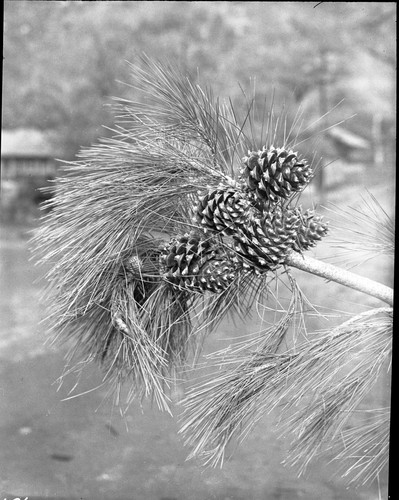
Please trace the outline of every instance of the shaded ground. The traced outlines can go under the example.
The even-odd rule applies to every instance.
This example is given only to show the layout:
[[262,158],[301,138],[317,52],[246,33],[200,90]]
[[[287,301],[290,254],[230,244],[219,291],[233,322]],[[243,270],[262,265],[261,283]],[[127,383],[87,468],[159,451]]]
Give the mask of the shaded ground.
[[[379,498],[376,486],[349,490],[341,479],[333,476],[335,469],[324,460],[313,464],[307,477],[298,479],[293,469],[281,465],[288,443],[277,439],[267,418],[263,419],[223,469],[202,470],[195,461],[185,462],[188,450],[184,448],[177,434],[178,426],[176,420],[151,408],[134,404],[124,419],[120,417],[116,409],[105,397],[105,389],[98,389],[76,398],[64,401],[73,385],[73,379],[57,390],[56,379],[62,374],[64,351],[44,346],[45,334],[38,323],[43,314],[38,303],[41,285],[35,281],[41,274],[29,260],[25,233],[3,230],[1,256],[0,403],[0,499],[17,497],[44,498],[165,500],[278,500],[320,500],[369,500]],[[101,385],[101,374],[93,366],[79,384],[78,393],[87,391]],[[231,325],[223,324],[211,348],[218,347],[219,338],[232,336]]]

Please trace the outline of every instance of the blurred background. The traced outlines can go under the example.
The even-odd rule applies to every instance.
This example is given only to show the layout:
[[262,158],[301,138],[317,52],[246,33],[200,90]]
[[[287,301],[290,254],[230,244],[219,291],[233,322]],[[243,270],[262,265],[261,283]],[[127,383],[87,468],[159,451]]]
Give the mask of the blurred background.
[[[367,188],[391,215],[394,211],[396,111],[396,2],[261,2],[7,1],[4,6],[1,173],[1,256],[0,395],[0,492],[5,497],[107,499],[298,499],[383,499],[387,481],[386,471],[377,482],[350,491],[327,458],[311,465],[307,476],[298,478],[294,470],[281,465],[288,443],[278,439],[268,419],[262,421],[221,470],[203,470],[194,462],[184,462],[188,453],[179,439],[177,421],[146,406],[133,405],[124,419],[105,397],[100,372],[94,367],[83,376],[77,391],[89,393],[66,401],[77,380],[59,386],[56,381],[63,371],[65,348],[45,345],[46,333],[39,322],[45,314],[40,303],[43,270],[34,266],[29,251],[29,232],[37,226],[40,202],[50,195],[38,191],[61,173],[62,161],[74,160],[80,149],[113,132],[112,96],[135,99],[135,91],[129,86],[131,69],[126,62],[138,63],[141,54],[177,64],[223,99],[230,97],[237,111],[244,109],[245,95],[255,90],[260,100],[270,100],[294,122],[299,109],[309,135],[317,136],[317,153],[326,168],[319,169],[310,201],[356,206]],[[362,310],[375,304],[373,300],[331,284],[324,293],[317,278],[306,277],[303,289],[330,310]],[[392,286],[392,263],[379,259],[359,267],[360,273]],[[249,324],[235,326],[224,322],[217,335],[206,344],[205,352],[221,347],[223,340],[255,327]],[[389,402],[389,390],[384,380],[374,397],[380,405]],[[332,255],[325,242],[317,252],[322,257]]]

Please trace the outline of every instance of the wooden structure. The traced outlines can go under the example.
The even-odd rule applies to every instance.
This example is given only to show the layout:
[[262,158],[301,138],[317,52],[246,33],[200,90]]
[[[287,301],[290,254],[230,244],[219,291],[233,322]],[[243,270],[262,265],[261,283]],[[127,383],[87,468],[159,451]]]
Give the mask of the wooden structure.
[[2,177],[4,180],[17,179],[21,180],[26,179],[47,179],[55,177],[56,167],[54,159],[55,151],[45,133],[35,129],[17,129],[13,130],[3,130],[1,136],[1,159]]
[[1,137],[1,197],[2,219],[24,219],[27,214],[32,212],[39,203],[51,195],[44,193],[39,189],[50,185],[50,181],[55,177],[57,171],[55,156],[60,156],[56,152],[50,139],[51,135],[36,129],[29,129],[21,128],[12,130],[2,130]]
[[332,142],[339,156],[343,159],[350,162],[370,160],[372,149],[369,141],[342,127],[336,126],[328,130],[326,135]]

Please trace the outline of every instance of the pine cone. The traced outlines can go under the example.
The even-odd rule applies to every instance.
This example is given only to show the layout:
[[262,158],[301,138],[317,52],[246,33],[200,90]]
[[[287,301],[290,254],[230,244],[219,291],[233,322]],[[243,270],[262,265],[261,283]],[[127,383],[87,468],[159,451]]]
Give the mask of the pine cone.
[[308,184],[312,177],[313,172],[306,160],[299,160],[297,154],[292,151],[288,151],[283,148],[274,148],[273,146],[268,149],[264,147],[262,151],[254,151],[249,153],[249,157],[243,159],[245,167],[241,173],[244,178],[250,191],[254,192],[255,196],[263,202],[276,202],[281,198],[289,198],[293,192],[297,192],[301,190]]
[[297,233],[300,223],[300,219],[296,211],[287,209],[283,210],[277,206],[273,211],[267,212],[263,219],[255,219],[241,230],[239,235],[233,236],[234,248],[238,256],[254,269],[261,272],[275,269],[284,262],[288,252],[292,249],[297,237]]
[[218,246],[216,241],[211,239],[203,239],[200,234],[187,234],[180,238],[172,240],[161,257],[161,264],[163,271],[163,276],[165,280],[180,289],[189,291],[206,292],[204,291],[218,292],[224,290],[233,280],[236,272],[238,268],[237,263],[230,259],[228,255]]
[[235,235],[237,226],[246,225],[251,212],[251,205],[249,201],[242,192],[232,187],[227,186],[218,188],[201,198],[196,213],[196,218],[205,231],[208,230],[220,232],[227,235]]
[[145,301],[150,295],[160,281],[159,268],[159,263],[160,249],[151,249],[151,250],[141,254],[135,253],[131,255],[123,260],[118,274],[121,280],[123,280],[127,283],[134,284],[134,289],[133,296],[137,304],[143,305]]
[[301,222],[298,232],[297,238],[293,247],[297,251],[303,251],[315,246],[328,232],[328,223],[323,221],[323,217],[316,215],[313,210],[306,210],[306,213],[300,214]]

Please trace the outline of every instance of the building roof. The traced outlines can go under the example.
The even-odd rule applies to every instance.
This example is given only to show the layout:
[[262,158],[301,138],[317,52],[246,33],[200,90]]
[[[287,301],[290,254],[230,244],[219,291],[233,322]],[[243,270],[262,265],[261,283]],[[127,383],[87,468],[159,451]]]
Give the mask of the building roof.
[[23,128],[2,130],[1,135],[1,157],[35,157],[37,158],[52,157],[52,158],[58,154],[52,144],[49,133],[44,132],[37,129]]
[[327,133],[331,138],[349,147],[356,149],[366,149],[370,147],[369,141],[346,129],[342,127],[336,126],[330,129]]

